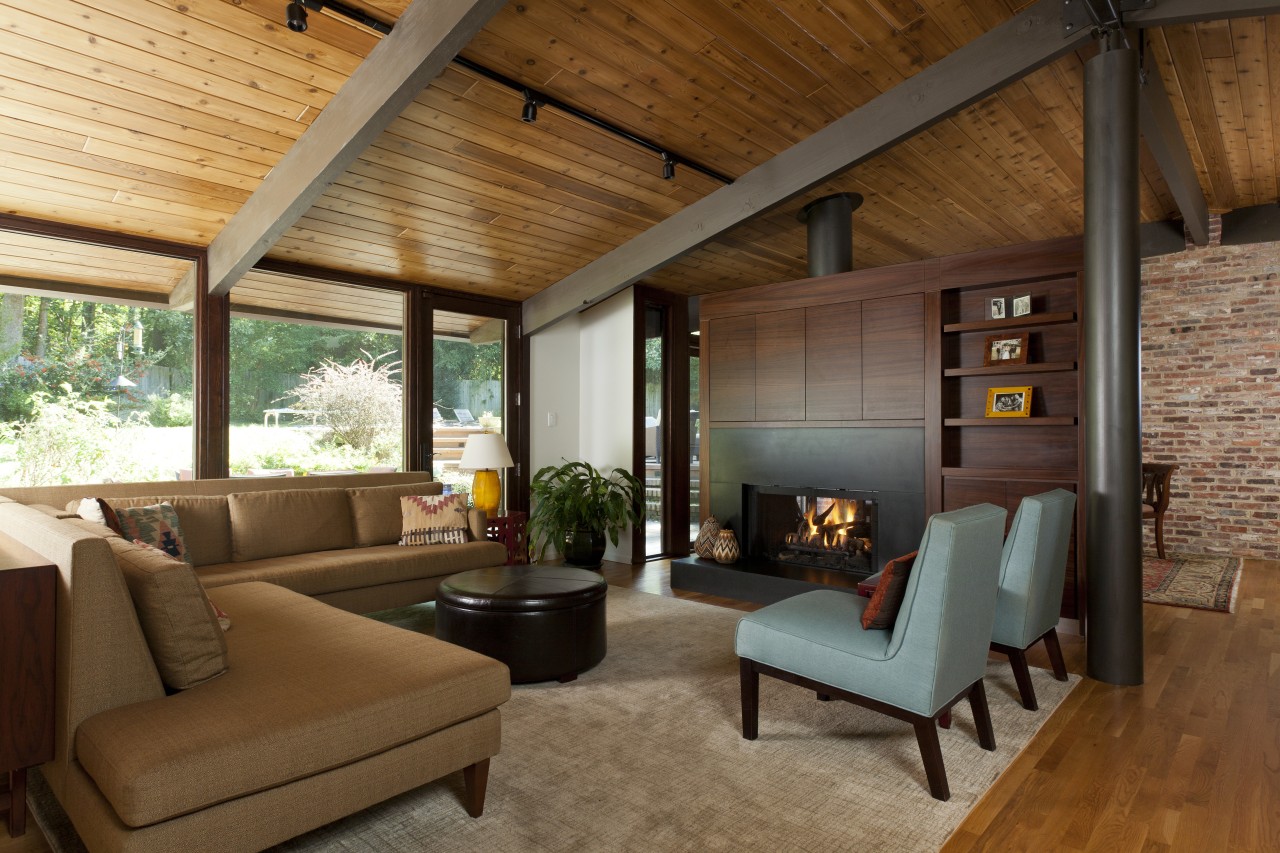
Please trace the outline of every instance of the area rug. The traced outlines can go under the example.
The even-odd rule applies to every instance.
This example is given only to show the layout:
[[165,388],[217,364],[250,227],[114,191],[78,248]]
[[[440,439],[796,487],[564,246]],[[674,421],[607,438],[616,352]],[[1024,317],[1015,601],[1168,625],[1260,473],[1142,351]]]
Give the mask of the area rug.
[[[741,739],[737,666],[732,637],[739,614],[723,608],[611,587],[608,602],[608,657],[573,683],[517,686],[503,709],[502,753],[493,759],[484,816],[474,821],[463,810],[461,772],[424,786],[275,848],[276,853],[318,853],[324,851],[477,851],[508,853],[535,851],[677,851],[688,850],[835,851],[936,851],[1079,680],[1061,684],[1047,670],[1031,670],[1041,711],[1022,710],[1008,663],[993,661],[988,668],[987,689],[998,749],[990,753],[979,748],[968,703],[957,706],[954,726],[939,733],[952,795],[946,803],[931,798],[911,726],[842,702],[818,702],[811,692],[771,679],[761,679],[760,737],[755,743]],[[386,614],[387,622],[423,627],[432,621],[429,607]],[[55,849],[73,853],[63,833]],[[33,806],[48,813],[48,801]]]
[[1143,600],[1148,603],[1162,604],[1223,612],[1234,612],[1237,593],[1242,570],[1243,558],[1228,556],[1170,554],[1170,559],[1161,559],[1153,554],[1143,554]]

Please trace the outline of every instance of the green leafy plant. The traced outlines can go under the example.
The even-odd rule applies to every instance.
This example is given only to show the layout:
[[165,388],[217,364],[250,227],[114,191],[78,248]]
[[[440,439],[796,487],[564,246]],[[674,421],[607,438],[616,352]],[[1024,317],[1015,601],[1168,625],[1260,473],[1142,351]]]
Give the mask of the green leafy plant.
[[616,468],[607,476],[585,461],[566,461],[563,465],[542,467],[534,476],[530,488],[533,503],[528,522],[528,538],[540,561],[544,557],[547,547],[552,545],[562,550],[567,538],[577,532],[587,532],[594,538],[607,536],[614,546],[618,545],[620,532],[630,524],[639,526],[645,517],[644,488],[640,480],[624,469]]

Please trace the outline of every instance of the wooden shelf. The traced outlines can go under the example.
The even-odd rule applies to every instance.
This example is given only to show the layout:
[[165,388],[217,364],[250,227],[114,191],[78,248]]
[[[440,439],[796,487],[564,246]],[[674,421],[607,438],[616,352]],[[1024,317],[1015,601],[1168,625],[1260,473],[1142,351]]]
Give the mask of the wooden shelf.
[[1078,422],[1075,416],[1042,416],[1040,417],[1014,418],[945,418],[942,424],[946,427],[1033,426],[1074,426]]
[[1078,475],[1077,471],[1066,469],[988,468],[941,467],[940,471],[943,477],[952,477],[972,479],[1050,481],[1069,483],[1077,482]]
[[1031,328],[1071,323],[1076,321],[1076,314],[1072,312],[1058,312],[1052,313],[1034,314],[1021,317],[952,323],[943,325],[942,329],[943,333]]
[[1050,362],[1019,365],[996,365],[977,367],[958,367],[945,369],[943,375],[948,377],[990,375],[1013,374],[1025,374],[1063,372],[1075,371],[1077,364],[1073,361],[1066,362]]

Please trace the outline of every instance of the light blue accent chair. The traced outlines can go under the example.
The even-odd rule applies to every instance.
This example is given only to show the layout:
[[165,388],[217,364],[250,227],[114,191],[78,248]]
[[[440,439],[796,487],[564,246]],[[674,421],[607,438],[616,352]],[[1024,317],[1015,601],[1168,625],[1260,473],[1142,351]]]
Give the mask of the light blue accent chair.
[[1026,650],[1043,639],[1056,679],[1065,682],[1068,677],[1056,631],[1062,601],[1068,549],[1077,495],[1064,489],[1055,490],[1024,498],[1015,514],[1002,552],[999,584],[991,649],[1007,655],[1011,664],[1023,706],[1029,710],[1038,710],[1038,705],[1028,669]]
[[950,797],[935,720],[966,696],[972,708],[981,747],[993,751],[995,743],[983,685],[995,600],[1006,511],[988,503],[933,516],[928,522],[893,629],[862,629],[861,618],[869,600],[851,593],[825,589],[797,595],[742,617],[737,626],[735,647],[740,663],[743,738],[758,738],[758,675],[764,674],[814,690],[820,699],[839,698],[914,724],[931,794],[941,801]]

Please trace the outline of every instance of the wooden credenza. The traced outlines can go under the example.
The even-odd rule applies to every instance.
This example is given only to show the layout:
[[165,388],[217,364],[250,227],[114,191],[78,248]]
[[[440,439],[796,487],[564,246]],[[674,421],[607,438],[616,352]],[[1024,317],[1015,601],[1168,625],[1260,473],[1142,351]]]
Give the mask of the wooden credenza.
[[17,837],[25,831],[27,770],[53,759],[55,612],[56,568],[40,555],[0,533],[0,779],[8,778],[8,789],[0,792],[0,812],[8,812],[9,835]]

